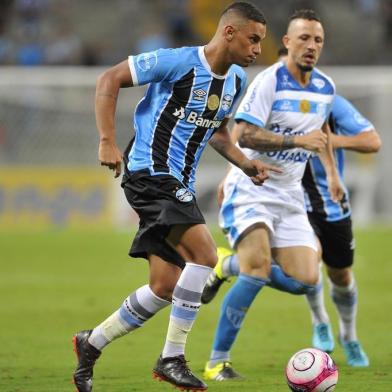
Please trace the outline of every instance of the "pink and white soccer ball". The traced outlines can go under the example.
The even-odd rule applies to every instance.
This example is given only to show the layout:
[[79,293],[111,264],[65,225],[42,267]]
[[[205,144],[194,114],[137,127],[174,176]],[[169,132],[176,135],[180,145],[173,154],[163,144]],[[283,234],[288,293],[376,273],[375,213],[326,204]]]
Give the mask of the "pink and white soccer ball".
[[313,348],[307,348],[297,352],[289,359],[286,369],[286,377],[288,385],[293,392],[330,392],[334,390],[338,379],[338,369],[330,356],[326,353],[320,350]]

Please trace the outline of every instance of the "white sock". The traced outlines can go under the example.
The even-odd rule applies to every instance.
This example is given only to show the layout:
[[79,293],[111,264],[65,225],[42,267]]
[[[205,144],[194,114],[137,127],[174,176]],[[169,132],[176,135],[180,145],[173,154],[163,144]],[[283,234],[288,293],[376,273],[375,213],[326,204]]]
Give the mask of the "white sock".
[[127,297],[120,308],[95,328],[89,338],[88,342],[100,351],[108,344],[117,338],[125,335],[131,331],[140,327],[160,310],[169,305],[170,303],[154,294],[148,285],[141,287]]
[[201,295],[208,277],[212,270],[212,268],[191,263],[187,263],[186,266],[181,274],[173,293],[173,302],[166,340],[162,354],[162,358],[183,355],[185,350],[186,339],[191,329],[201,304]]
[[346,341],[356,341],[357,339],[356,325],[357,303],[357,295],[358,297],[357,287],[353,276],[349,286],[338,286],[330,281],[331,289],[330,291],[332,299],[337,309],[339,316],[339,329],[341,338]]
[[321,323],[325,323],[327,324],[330,322],[328,314],[325,307],[324,298],[323,284],[322,275],[322,271],[320,271],[320,275],[318,285],[318,290],[316,290],[311,293],[307,293],[306,296],[310,309],[312,322],[313,325],[317,325]]
[[222,262],[222,276],[223,278],[227,278],[233,276],[238,276],[240,272],[238,259],[236,254],[232,254],[224,259]]

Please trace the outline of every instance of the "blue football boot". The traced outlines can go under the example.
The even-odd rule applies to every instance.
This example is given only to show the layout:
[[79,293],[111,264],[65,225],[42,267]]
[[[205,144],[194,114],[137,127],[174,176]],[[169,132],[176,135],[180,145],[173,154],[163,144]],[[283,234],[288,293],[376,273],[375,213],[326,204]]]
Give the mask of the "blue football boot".
[[343,349],[346,356],[347,362],[348,365],[354,367],[369,367],[369,360],[361,345],[358,341],[345,341],[341,338],[338,339]]
[[313,326],[313,334],[312,343],[313,347],[328,353],[330,353],[333,351],[335,344],[330,324],[325,323],[321,323]]

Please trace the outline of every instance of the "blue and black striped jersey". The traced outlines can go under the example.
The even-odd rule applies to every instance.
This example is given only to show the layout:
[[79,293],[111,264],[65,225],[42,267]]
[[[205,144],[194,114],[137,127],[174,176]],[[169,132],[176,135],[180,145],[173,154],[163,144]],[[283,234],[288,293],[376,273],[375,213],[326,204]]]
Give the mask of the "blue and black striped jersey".
[[[340,202],[336,203],[332,200],[329,193],[326,173],[320,160],[316,155],[308,161],[302,181],[302,184],[305,191],[305,196],[307,211],[319,214],[327,221],[335,221],[343,219],[351,215],[351,209],[349,201],[349,194],[347,188],[344,184],[344,150],[340,148],[335,150],[335,158],[340,178],[345,190],[344,196]],[[337,134],[348,136],[354,136],[360,133],[372,130],[374,127],[351,103],[341,96],[336,95],[333,102],[332,109],[329,119],[331,131]]]
[[204,47],[185,47],[176,49],[162,49],[129,57],[129,65],[134,85],[149,84],[146,93],[136,107],[134,119],[135,136],[128,154],[127,169],[132,172],[148,168],[151,175],[170,174],[176,178],[194,193],[195,171],[203,150],[216,129],[220,126],[223,120],[231,115],[232,110],[245,88],[246,82],[246,75],[242,67],[232,65],[225,76],[213,74],[204,54]]

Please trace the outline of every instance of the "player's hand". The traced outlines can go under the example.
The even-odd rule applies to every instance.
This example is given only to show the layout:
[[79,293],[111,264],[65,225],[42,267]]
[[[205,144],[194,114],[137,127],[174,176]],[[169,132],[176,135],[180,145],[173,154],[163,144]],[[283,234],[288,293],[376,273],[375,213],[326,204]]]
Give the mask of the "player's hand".
[[269,177],[269,171],[273,171],[277,173],[282,173],[282,170],[274,166],[264,163],[259,160],[246,160],[241,167],[245,174],[247,174],[255,185],[262,185]]
[[326,147],[327,143],[327,137],[326,133],[319,129],[318,129],[304,135],[295,136],[295,142],[298,146],[310,151],[318,153],[323,151]]
[[328,176],[328,189],[331,196],[331,199],[336,203],[343,199],[344,193],[344,189],[342,184],[338,176],[336,175],[332,175],[334,176]]
[[223,202],[224,196],[224,181],[225,180],[221,181],[217,188],[217,201],[219,208],[220,208]]
[[110,141],[106,140],[101,140],[99,144],[98,157],[100,162],[102,166],[107,166],[109,169],[114,171],[115,173],[114,177],[117,178],[121,174],[122,154],[118,148],[115,142]]

